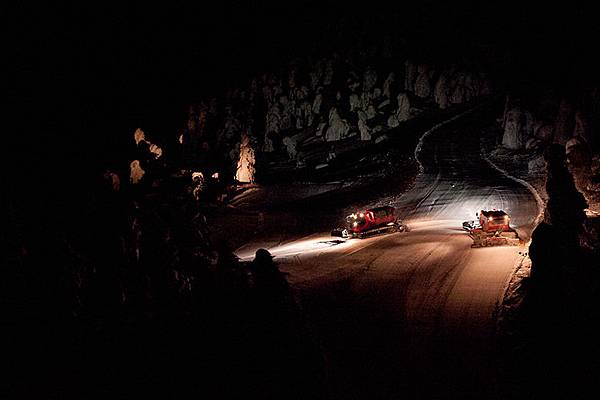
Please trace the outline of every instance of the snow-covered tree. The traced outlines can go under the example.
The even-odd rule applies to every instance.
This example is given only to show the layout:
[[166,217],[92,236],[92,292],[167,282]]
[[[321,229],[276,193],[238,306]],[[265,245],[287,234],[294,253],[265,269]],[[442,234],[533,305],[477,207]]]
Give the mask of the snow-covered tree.
[[240,149],[236,172],[236,180],[242,182],[253,183],[255,174],[255,153],[252,141],[247,131],[244,131],[241,136]]
[[130,179],[131,183],[136,184],[138,184],[144,176],[145,172],[141,167],[140,162],[139,160],[133,160],[130,164]]

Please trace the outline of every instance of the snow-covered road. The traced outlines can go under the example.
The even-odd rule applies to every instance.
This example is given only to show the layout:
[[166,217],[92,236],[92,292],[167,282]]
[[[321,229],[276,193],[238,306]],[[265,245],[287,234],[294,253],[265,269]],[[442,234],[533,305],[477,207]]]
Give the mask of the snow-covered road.
[[[470,248],[471,240],[461,228],[462,221],[473,218],[480,209],[498,208],[508,211],[521,237],[528,238],[539,210],[534,197],[526,188],[502,175],[479,156],[479,134],[484,118],[476,112],[434,132],[425,139],[419,157],[424,169],[412,190],[398,197],[382,198],[377,204],[390,204],[397,207],[412,231],[362,239],[337,240],[324,232],[269,248],[298,291],[313,327],[318,333],[328,357],[332,398],[394,398],[401,397],[484,398],[493,397],[495,381],[495,311],[523,249],[519,247]],[[249,243],[236,253],[248,259],[262,243]]]

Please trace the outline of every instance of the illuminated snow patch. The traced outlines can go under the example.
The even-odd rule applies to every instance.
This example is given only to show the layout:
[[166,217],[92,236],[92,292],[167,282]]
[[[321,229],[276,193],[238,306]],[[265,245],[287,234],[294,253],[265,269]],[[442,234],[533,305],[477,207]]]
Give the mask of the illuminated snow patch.
[[236,255],[243,261],[249,261],[253,259],[256,251],[260,248],[265,248],[276,258],[281,258],[301,254],[309,253],[317,251],[326,251],[334,247],[338,249],[340,245],[347,249],[357,245],[362,241],[356,239],[352,240],[341,239],[330,236],[323,235],[307,239],[303,239],[286,244],[274,246],[262,246],[259,244],[252,244],[247,246],[242,250],[237,250]]

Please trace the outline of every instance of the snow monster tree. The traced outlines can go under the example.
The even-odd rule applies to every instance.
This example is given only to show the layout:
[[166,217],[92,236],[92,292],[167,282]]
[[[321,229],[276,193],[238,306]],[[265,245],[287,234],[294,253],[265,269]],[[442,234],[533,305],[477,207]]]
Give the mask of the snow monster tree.
[[236,173],[235,177],[237,181],[247,183],[254,183],[255,167],[255,153],[252,141],[247,131],[244,131],[241,136],[239,158],[237,165]]

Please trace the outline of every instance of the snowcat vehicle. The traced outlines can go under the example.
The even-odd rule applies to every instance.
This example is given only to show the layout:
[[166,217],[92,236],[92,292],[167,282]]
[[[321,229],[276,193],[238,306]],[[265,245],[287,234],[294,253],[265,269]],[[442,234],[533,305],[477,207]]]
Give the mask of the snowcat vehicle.
[[361,239],[369,235],[381,233],[394,232],[400,232],[409,231],[408,227],[399,220],[395,213],[395,208],[390,206],[384,206],[356,212],[346,217],[346,227],[333,229],[330,235],[345,238],[353,238],[357,237]]
[[467,221],[463,222],[463,227],[469,234],[473,241],[472,247],[482,247],[504,245],[519,245],[520,243],[517,232],[510,226],[510,216],[504,211],[495,209],[488,211],[482,210],[476,214],[478,221]]

